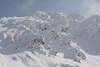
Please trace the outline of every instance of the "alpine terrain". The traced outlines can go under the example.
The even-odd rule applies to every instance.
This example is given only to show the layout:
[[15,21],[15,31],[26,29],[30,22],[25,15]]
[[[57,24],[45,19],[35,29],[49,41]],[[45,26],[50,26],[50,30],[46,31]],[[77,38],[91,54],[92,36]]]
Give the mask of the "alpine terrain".
[[16,17],[6,17],[0,18],[0,67],[100,67],[100,17],[99,15],[95,15],[88,17],[83,16],[78,14],[73,14],[67,15],[61,12],[47,13],[39,11],[32,16]]

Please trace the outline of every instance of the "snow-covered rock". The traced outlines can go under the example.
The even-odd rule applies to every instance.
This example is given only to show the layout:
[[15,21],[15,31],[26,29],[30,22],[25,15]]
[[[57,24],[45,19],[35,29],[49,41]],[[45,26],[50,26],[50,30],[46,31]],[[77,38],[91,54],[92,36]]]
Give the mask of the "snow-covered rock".
[[[95,47],[98,51],[99,45],[97,47],[97,44],[99,44],[99,26],[100,28],[99,20],[100,20],[99,16],[96,16],[86,19],[82,16],[77,14],[67,15],[66,15],[63,13],[59,12],[51,13],[47,13],[39,11],[33,16],[17,17],[5,17],[0,19],[0,59],[7,57],[1,62],[1,67],[12,67],[9,65],[13,65],[13,63],[15,63],[15,65],[19,64],[20,67],[82,67],[81,64],[86,63],[88,60],[90,63],[90,59],[95,57],[90,56],[93,55],[87,50],[92,49],[94,42],[96,45]],[[9,63],[8,62],[11,61],[11,64]],[[88,53],[90,54],[92,55],[88,55]],[[91,57],[89,60],[89,56]],[[92,50],[94,50],[95,53],[95,49]],[[2,63],[6,62],[5,63],[5,64]],[[19,62],[17,63],[14,62]],[[87,48],[86,46],[87,44]],[[88,64],[87,66],[89,66]],[[7,60],[7,63],[6,61]],[[84,65],[85,67],[85,64]]]

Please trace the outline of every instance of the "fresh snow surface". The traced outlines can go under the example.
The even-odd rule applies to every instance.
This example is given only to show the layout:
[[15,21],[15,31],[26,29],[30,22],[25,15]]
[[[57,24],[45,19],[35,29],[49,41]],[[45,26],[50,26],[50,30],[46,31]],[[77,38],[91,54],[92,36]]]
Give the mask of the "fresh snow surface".
[[48,13],[47,13],[39,11],[38,12],[33,15],[34,16],[16,17],[5,17],[0,19],[0,67],[100,67],[100,16],[96,15],[87,18],[78,14],[65,15],[65,14],[60,12]]

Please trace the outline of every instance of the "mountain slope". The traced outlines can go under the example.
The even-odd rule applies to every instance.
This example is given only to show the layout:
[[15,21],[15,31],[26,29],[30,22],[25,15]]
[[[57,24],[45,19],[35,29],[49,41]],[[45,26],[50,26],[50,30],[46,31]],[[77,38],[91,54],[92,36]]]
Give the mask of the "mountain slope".
[[[34,16],[16,17],[5,17],[0,19],[0,59],[3,61],[0,61],[0,63],[1,67],[17,67],[15,66],[19,65],[19,67],[85,67],[95,67],[96,64],[98,65],[96,67],[99,67],[99,61],[100,61],[99,57],[100,57],[98,52],[98,55],[94,53],[93,54],[87,49],[92,49],[93,45],[93,43],[98,44],[99,36],[99,33],[97,33],[97,30],[99,30],[99,25],[98,27],[99,22],[99,18],[95,20],[98,20],[98,22],[93,21],[93,18],[95,19],[97,16],[92,18],[84,19],[83,16],[79,15],[71,15],[67,16],[63,13],[58,13],[60,12],[53,13],[37,12]],[[97,37],[98,37],[97,39],[92,41],[94,34],[96,38]],[[97,47],[97,45],[93,51],[95,52]],[[90,30],[92,29],[93,31]],[[86,38],[88,37],[89,39]],[[98,43],[96,43],[97,41]],[[90,23],[91,22],[93,23]],[[92,43],[92,46],[91,44]],[[96,56],[93,56],[94,55]]]

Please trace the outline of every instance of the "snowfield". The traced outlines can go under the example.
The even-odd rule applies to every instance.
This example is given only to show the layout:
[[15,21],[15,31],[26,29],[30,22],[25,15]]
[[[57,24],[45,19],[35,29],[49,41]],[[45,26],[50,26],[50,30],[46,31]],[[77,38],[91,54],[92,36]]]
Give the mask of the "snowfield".
[[16,17],[5,17],[0,19],[0,67],[100,67],[100,25],[100,16],[96,15],[94,15],[90,17],[85,17],[78,14],[65,15],[64,13],[59,12],[51,13],[47,13],[39,11],[38,12],[33,15],[34,16]]

